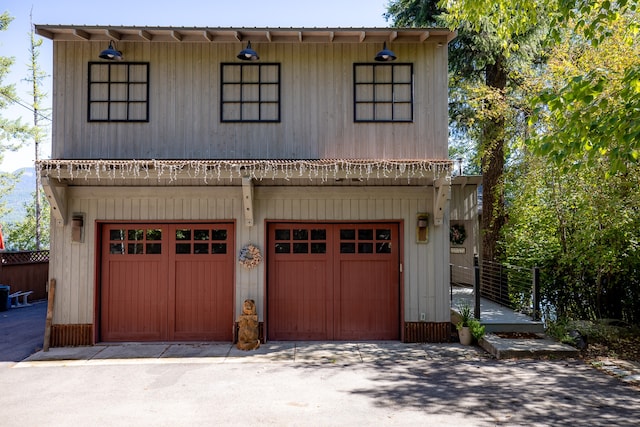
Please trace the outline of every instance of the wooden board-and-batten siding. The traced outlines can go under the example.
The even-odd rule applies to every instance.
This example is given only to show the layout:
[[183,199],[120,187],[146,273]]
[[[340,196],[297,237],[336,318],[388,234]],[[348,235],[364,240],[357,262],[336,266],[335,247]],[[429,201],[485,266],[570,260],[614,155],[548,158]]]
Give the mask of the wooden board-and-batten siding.
[[281,70],[281,121],[277,123],[221,123],[220,118],[220,63],[238,62],[235,57],[240,47],[240,43],[143,42],[121,41],[117,47],[123,51],[126,61],[149,62],[149,123],[87,122],[88,88],[88,62],[97,61],[97,53],[106,47],[103,41],[55,41],[54,46],[54,84],[53,105],[54,113],[52,159],[317,159],[338,158],[399,159],[447,159],[448,124],[447,113],[447,48],[436,43],[394,43],[393,48],[400,62],[413,64],[414,119],[412,123],[376,123],[354,122],[353,63],[371,63],[380,46],[375,43],[283,43],[251,44],[260,54],[261,62],[279,63]]
[[[184,221],[195,222],[236,221],[236,248],[250,242],[264,249],[266,220],[335,222],[344,221],[393,221],[401,224],[402,263],[403,267],[401,287],[403,295],[402,308],[404,322],[420,322],[423,313],[426,323],[439,323],[437,336],[443,336],[443,325],[449,322],[449,284],[448,227],[429,224],[429,244],[416,244],[415,230],[416,214],[420,212],[431,212],[433,205],[433,187],[362,187],[358,188],[302,187],[258,187],[254,188],[254,204],[255,226],[245,228],[241,188],[235,187],[68,187],[69,212],[81,212],[85,214],[85,237],[82,243],[72,243],[70,225],[58,226],[53,221],[51,230],[53,246],[51,250],[50,277],[57,279],[56,303],[53,323],[60,325],[81,325],[94,324],[99,303],[95,293],[97,270],[96,237],[97,222],[141,221],[146,223]],[[260,321],[264,320],[265,292],[265,263],[252,270],[246,270],[236,263],[235,282],[235,317],[240,311],[243,300],[249,298],[256,300]],[[422,338],[418,341],[434,340]]]

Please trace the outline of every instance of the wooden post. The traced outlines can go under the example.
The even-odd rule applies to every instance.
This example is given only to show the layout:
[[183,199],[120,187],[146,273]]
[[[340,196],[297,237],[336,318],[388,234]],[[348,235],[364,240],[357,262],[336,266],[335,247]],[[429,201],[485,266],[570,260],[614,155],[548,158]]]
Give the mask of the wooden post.
[[56,283],[56,279],[51,279],[50,282],[48,296],[48,305],[46,317],[45,331],[43,347],[43,352],[48,352],[49,350],[52,323]]

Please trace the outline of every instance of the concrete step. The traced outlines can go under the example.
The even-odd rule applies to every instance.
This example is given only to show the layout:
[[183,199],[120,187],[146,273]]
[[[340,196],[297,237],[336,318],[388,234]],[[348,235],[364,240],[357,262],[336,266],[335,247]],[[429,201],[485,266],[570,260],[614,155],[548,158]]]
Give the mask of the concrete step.
[[571,346],[556,341],[542,334],[537,338],[502,338],[492,333],[488,333],[479,341],[479,345],[486,351],[498,359],[519,358],[528,358],[551,357],[562,358],[578,356],[579,350]]
[[485,333],[502,332],[516,332],[539,333],[545,333],[544,322],[532,321],[505,322],[503,321],[484,321],[481,319],[480,323],[485,326]]

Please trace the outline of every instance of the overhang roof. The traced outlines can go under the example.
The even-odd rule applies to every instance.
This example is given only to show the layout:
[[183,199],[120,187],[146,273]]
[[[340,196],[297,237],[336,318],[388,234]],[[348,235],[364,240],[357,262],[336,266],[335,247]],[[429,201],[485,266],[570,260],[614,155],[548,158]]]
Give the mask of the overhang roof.
[[432,42],[447,43],[456,37],[456,32],[441,28],[234,28],[212,27],[108,26],[72,25],[57,25],[35,24],[35,30],[38,35],[56,41],[105,41],[170,42],[204,42],[225,43],[250,41],[256,43],[377,43],[385,42],[408,43],[417,43]]

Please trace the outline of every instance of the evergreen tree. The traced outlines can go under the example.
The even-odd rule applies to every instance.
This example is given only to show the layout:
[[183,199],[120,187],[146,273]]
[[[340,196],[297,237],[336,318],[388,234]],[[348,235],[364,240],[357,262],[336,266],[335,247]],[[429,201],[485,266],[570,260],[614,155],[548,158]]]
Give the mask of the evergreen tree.
[[449,45],[450,93],[450,123],[452,134],[463,141],[475,141],[483,176],[482,255],[485,260],[499,260],[502,256],[500,243],[501,231],[506,221],[504,190],[504,165],[509,153],[509,148],[526,136],[526,123],[529,112],[526,93],[530,90],[528,79],[536,69],[534,65],[541,54],[541,44],[544,39],[545,29],[541,21],[519,32],[504,31],[503,27],[495,25],[491,19],[481,19],[479,17],[501,13],[493,7],[487,7],[475,21],[461,19],[461,13],[452,4],[435,0],[397,0],[390,3],[387,18],[392,19],[395,26],[449,27],[458,29],[458,37]]
[[[9,105],[16,102],[18,98],[15,92],[15,86],[11,84],[5,84],[4,82],[14,61],[13,58],[0,56],[0,161],[1,163],[6,151],[16,151],[21,145],[30,135],[30,127],[18,120],[14,120],[8,119],[2,116],[2,111],[7,109]],[[0,172],[0,217],[4,216],[8,209],[2,195],[7,194],[12,189],[17,177],[9,173]],[[5,31],[13,19],[5,12],[0,15],[0,32]]]

